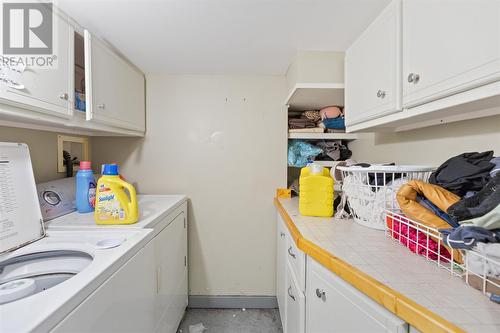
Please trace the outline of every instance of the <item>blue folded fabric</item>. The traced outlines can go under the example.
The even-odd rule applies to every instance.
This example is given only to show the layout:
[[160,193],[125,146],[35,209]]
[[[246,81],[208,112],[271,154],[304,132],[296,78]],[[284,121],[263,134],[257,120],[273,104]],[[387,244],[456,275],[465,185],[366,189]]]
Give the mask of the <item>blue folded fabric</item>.
[[335,118],[327,118],[323,120],[323,125],[324,123],[325,128],[330,129],[345,129],[345,121],[344,117],[339,117]]
[[417,202],[434,213],[436,215],[445,221],[451,226],[455,228],[459,227],[460,225],[459,223],[454,220],[446,213],[432,203],[431,201],[424,197],[419,195],[418,197],[417,195]]
[[500,242],[500,229],[492,230],[488,230],[484,228],[480,227],[472,226],[461,226],[454,229],[441,229],[439,230],[442,235],[443,242],[447,245],[452,248],[459,249],[464,249],[469,250],[473,248],[478,242],[487,243],[496,243]]

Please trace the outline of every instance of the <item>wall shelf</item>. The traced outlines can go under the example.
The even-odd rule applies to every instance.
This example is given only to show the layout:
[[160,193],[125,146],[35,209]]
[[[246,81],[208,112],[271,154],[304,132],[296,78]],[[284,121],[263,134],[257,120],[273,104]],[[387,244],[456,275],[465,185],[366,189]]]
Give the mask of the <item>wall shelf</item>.
[[358,138],[358,134],[348,133],[288,133],[288,138],[290,139],[319,140],[342,140],[349,141],[354,140]]
[[290,92],[285,102],[289,111],[295,111],[318,110],[326,106],[337,105],[344,106],[344,83],[297,83]]

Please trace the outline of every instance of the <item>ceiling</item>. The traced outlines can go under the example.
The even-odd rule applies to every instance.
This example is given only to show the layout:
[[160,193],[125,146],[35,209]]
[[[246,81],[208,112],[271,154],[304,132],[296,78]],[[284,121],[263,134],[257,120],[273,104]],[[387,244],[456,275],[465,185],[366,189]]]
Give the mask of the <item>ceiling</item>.
[[285,73],[297,49],[310,50],[344,51],[391,0],[120,0],[58,0],[57,5],[90,31],[108,41],[146,73],[193,74],[214,74],[279,75]]

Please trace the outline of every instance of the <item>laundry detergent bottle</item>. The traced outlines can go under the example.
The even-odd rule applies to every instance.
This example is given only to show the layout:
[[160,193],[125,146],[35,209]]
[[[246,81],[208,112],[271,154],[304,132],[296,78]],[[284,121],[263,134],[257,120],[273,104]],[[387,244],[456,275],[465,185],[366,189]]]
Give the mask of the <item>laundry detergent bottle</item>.
[[87,161],[81,161],[79,169],[76,175],[76,208],[79,213],[89,213],[94,211],[95,202],[96,186],[94,175],[91,168],[91,162]]
[[301,215],[306,216],[329,217],[333,216],[333,204],[334,194],[333,187],[334,183],[333,179],[329,174],[329,170],[317,164],[313,163],[301,169],[299,181],[299,211]]
[[105,225],[116,224],[132,224],[138,222],[138,208],[136,192],[134,186],[128,183],[120,178],[117,164],[105,164],[102,171],[102,176],[98,181],[97,185],[95,210],[94,217],[96,223]]

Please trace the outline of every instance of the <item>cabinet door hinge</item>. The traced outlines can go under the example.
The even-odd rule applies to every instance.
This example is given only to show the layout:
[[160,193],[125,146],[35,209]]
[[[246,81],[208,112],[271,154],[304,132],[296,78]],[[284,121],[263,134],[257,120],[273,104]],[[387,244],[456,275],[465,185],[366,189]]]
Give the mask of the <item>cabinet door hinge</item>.
[[186,217],[184,217],[184,228],[186,228]]
[[187,266],[187,256],[184,256],[184,262],[186,268]]

